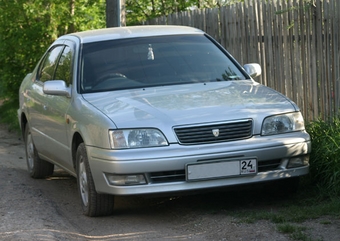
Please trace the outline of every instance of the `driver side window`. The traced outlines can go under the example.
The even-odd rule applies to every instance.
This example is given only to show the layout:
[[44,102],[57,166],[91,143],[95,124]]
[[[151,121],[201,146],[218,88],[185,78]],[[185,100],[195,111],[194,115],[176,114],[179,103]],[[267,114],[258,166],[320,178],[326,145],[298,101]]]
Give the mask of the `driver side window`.
[[71,83],[72,85],[72,52],[70,47],[68,46],[66,46],[63,51],[63,52],[60,57],[58,64],[56,68],[55,77],[54,79],[59,80],[64,80],[68,87]]
[[37,78],[37,80],[44,82],[48,80],[53,80],[54,78],[54,74],[58,60],[58,58],[64,46],[57,46],[49,51],[46,55],[43,61],[40,66],[39,72]]

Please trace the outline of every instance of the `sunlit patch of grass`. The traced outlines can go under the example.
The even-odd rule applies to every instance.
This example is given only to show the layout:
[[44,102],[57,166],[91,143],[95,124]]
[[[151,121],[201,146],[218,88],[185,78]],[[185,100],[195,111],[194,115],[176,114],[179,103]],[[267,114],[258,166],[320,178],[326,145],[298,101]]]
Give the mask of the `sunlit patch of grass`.
[[282,224],[278,224],[277,226],[277,230],[282,233],[285,234],[289,234],[290,238],[294,240],[298,240],[309,241],[313,240],[312,238],[307,235],[304,231],[308,228],[304,227],[302,227],[295,224],[288,223],[284,223]]
[[324,220],[320,222],[320,224],[327,225],[333,224],[332,223],[332,222],[328,220]]
[[309,241],[316,241],[311,238],[313,237],[310,237],[301,230],[298,230],[296,231],[289,236],[294,240]]
[[277,230],[282,233],[287,234],[291,234],[297,231],[297,227],[296,226],[289,223],[284,223],[282,224],[278,224],[277,226]]

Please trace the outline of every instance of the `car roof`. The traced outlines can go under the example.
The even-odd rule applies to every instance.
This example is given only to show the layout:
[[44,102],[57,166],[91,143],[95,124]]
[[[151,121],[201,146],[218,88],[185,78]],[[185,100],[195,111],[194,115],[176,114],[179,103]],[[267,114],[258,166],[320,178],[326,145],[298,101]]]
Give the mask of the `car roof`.
[[58,39],[63,39],[71,37],[75,37],[79,39],[81,43],[85,43],[98,42],[108,40],[121,39],[141,37],[156,36],[176,35],[187,34],[203,34],[204,32],[198,29],[190,27],[185,26],[165,25],[144,25],[140,26],[120,27],[91,30],[81,32],[73,33],[61,37]]

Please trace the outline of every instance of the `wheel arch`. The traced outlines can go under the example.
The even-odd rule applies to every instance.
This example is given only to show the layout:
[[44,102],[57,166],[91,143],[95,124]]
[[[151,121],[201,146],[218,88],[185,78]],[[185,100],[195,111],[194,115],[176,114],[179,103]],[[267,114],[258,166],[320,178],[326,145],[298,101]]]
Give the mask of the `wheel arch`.
[[75,132],[73,136],[72,145],[72,160],[74,169],[76,170],[76,157],[77,149],[80,144],[84,142],[82,137],[80,133],[79,132]]
[[28,121],[25,113],[23,112],[22,111],[20,118],[20,124],[19,122],[21,129],[21,134],[24,139],[25,134],[25,130],[28,123]]

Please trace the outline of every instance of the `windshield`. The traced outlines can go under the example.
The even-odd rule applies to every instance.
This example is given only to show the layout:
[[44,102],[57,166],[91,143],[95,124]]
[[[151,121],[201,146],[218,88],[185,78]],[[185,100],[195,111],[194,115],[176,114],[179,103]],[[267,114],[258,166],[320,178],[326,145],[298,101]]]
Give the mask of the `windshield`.
[[205,35],[181,35],[179,36],[167,36],[138,38],[100,42],[84,44],[81,65],[81,92],[86,93],[156,86],[173,85],[193,83],[202,83],[206,82],[236,80],[245,79],[245,77],[226,54],[213,43]]

